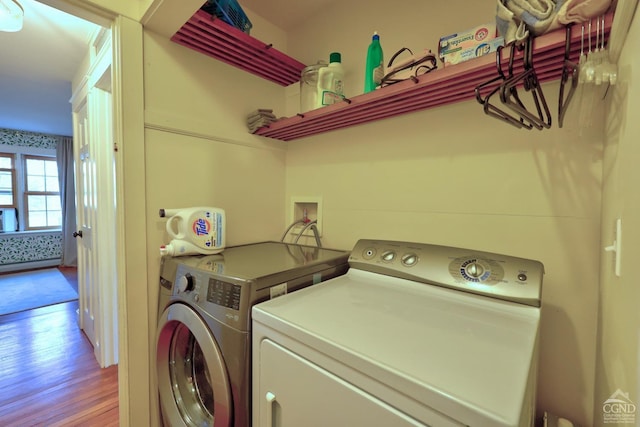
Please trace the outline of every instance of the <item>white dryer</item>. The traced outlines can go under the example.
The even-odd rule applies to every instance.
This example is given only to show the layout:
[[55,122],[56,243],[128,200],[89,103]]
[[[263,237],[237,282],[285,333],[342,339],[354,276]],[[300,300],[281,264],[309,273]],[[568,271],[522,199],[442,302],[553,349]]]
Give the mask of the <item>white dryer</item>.
[[465,249],[394,241],[360,240],[352,251],[347,274],[281,298],[253,306],[253,427],[339,427],[462,426],[497,427],[532,426],[534,422],[538,332],[539,327],[543,265],[536,261]]
[[221,254],[163,258],[160,280],[159,314],[155,363],[162,422],[167,426],[250,427],[251,349],[251,307],[256,303],[313,285],[345,273],[349,252],[277,242],[262,242],[226,248]]

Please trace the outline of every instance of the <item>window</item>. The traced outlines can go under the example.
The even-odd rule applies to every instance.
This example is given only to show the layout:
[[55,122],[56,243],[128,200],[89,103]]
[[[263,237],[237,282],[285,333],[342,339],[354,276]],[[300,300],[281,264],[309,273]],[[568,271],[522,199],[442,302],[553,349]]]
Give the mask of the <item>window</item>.
[[55,149],[4,145],[0,145],[0,191],[0,233],[23,231],[60,229],[62,225],[62,216],[57,163]]
[[24,158],[24,207],[26,214],[26,230],[35,229],[59,228],[62,222],[61,203],[60,198],[57,163],[55,157],[25,155]]
[[15,158],[13,154],[0,153],[0,208],[16,208],[16,197],[15,193],[16,189],[16,181]]

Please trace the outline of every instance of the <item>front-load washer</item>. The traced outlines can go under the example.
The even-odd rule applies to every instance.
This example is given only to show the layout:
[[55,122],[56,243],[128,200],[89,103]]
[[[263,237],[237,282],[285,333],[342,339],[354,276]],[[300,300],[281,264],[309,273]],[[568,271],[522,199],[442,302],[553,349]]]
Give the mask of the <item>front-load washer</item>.
[[161,418],[166,426],[246,427],[250,425],[251,349],[251,307],[255,304],[346,273],[349,252],[277,242],[263,242],[227,248],[220,254],[201,256],[165,257],[162,262],[160,281],[161,286],[155,360]]
[[395,241],[359,240],[349,258],[350,269],[346,274],[281,298],[255,305],[253,310],[253,427],[318,427],[459,426],[492,427],[532,426],[534,421],[538,333],[540,314],[543,265],[537,261],[465,249]]

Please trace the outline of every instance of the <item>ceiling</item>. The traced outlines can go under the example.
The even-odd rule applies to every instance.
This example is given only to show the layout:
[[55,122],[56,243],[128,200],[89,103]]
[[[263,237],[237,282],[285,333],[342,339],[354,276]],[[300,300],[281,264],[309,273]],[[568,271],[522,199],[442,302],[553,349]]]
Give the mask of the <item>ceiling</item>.
[[72,135],[71,98],[71,82],[87,51],[92,35],[101,28],[95,24],[75,17],[34,0],[19,0],[25,13],[23,30],[14,33],[0,32],[0,119],[0,128],[4,128],[60,135]]
[[330,3],[336,2],[336,0],[315,0],[311,1],[289,0],[239,0],[240,5],[247,8],[261,17],[285,31],[290,30],[294,28],[302,23],[319,11],[327,8]]

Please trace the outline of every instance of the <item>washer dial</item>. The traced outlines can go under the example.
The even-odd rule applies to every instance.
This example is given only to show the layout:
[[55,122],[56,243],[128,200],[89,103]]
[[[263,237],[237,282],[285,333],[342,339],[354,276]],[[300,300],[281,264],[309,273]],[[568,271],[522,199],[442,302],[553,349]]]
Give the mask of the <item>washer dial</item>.
[[180,293],[190,291],[194,289],[195,283],[195,279],[190,273],[186,273],[186,274],[179,278],[176,284],[177,289],[177,293]]

